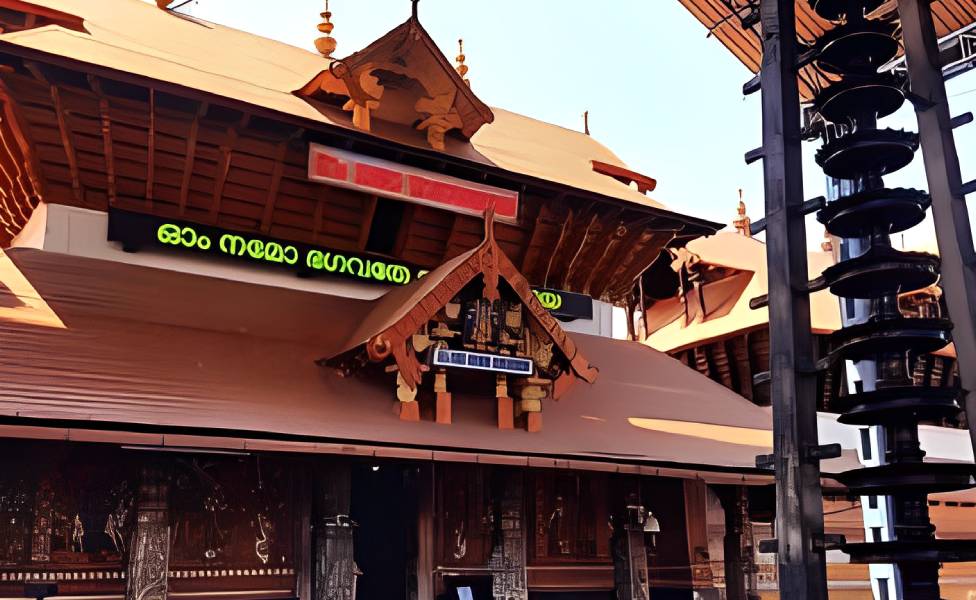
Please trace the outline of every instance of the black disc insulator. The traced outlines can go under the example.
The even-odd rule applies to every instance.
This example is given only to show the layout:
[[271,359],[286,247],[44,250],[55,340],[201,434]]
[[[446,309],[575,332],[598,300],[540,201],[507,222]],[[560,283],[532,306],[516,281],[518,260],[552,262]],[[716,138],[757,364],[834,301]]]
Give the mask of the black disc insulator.
[[943,348],[951,341],[949,333],[953,325],[948,319],[906,318],[898,318],[865,322],[838,330],[830,335],[830,359],[835,360],[843,359],[858,360],[875,358],[878,353],[888,352],[924,354],[934,352]]
[[895,233],[909,229],[922,221],[931,202],[930,197],[924,192],[914,189],[897,188],[893,189],[877,189],[859,192],[828,203],[825,208],[817,212],[817,218],[831,234],[839,237],[854,238],[864,237],[870,234],[882,223],[890,225],[889,233]]
[[967,562],[976,561],[976,540],[929,539],[925,540],[874,542],[862,542],[845,544],[840,548],[844,553],[848,554],[852,563],[896,563],[935,562]]
[[843,396],[832,401],[832,405],[842,412],[837,421],[845,424],[865,426],[938,420],[957,416],[962,411],[958,400],[962,391],[952,388],[938,388],[919,386],[899,386]]
[[906,100],[900,78],[891,74],[880,74],[873,76],[853,76],[832,84],[818,94],[813,103],[815,109],[825,120],[836,123],[856,122],[859,116],[868,115],[878,119],[888,116],[898,110]]
[[829,73],[840,75],[870,75],[877,74],[879,68],[893,59],[898,54],[899,44],[896,35],[896,28],[893,23],[878,21],[857,21],[838,26],[824,34],[817,42],[819,52],[815,60],[816,66]]
[[854,258],[842,261],[824,270],[823,275],[832,294],[842,297],[863,299],[876,298],[892,293],[907,292],[925,288],[936,283],[939,278],[940,261],[937,256],[925,253],[900,251],[888,246],[871,246],[866,252]]
[[851,493],[861,495],[887,495],[939,493],[961,490],[976,487],[976,465],[969,463],[902,462],[845,471],[834,476],[837,481],[846,486]]
[[882,175],[897,171],[911,162],[918,147],[918,135],[910,132],[890,129],[864,129],[854,131],[828,142],[818,150],[815,157],[817,162],[828,176],[840,179],[854,179],[867,174]]

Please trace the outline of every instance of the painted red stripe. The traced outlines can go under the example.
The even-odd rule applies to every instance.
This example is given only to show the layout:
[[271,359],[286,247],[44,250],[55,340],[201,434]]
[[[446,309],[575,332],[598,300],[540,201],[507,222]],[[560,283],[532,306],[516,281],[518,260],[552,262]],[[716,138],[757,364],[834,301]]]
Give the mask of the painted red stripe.
[[478,190],[425,177],[414,175],[408,175],[409,196],[470,211],[483,212],[491,200],[495,200],[495,211],[498,216],[514,218],[517,216],[517,192],[505,195]]
[[354,181],[357,184],[384,191],[396,193],[403,193],[404,173],[393,170],[357,161],[355,170]]
[[346,161],[321,151],[317,153],[314,164],[314,176],[344,181],[348,180],[349,167]]

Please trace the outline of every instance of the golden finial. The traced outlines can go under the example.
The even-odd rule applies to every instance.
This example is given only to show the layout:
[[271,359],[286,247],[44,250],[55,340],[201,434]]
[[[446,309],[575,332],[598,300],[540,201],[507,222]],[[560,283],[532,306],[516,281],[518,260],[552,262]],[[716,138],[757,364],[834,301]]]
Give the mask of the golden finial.
[[833,252],[833,248],[832,239],[828,231],[825,228],[824,232],[823,237],[824,238],[821,244],[821,247],[824,252]]
[[456,66],[456,71],[465,83],[470,87],[470,80],[466,76],[469,70],[468,66],[464,64],[466,58],[463,49],[463,39],[458,39],[459,53],[456,58],[457,65]]
[[314,43],[317,50],[326,58],[331,58],[337,46],[337,42],[331,35],[335,25],[331,21],[332,12],[329,9],[329,0],[325,0],[325,11],[319,14],[324,20],[317,26],[318,31],[325,35],[316,39]]
[[747,237],[752,237],[750,229],[751,220],[746,213],[746,206],[743,200],[743,189],[738,189],[739,198],[737,212],[737,216],[733,221],[733,225],[739,232]]

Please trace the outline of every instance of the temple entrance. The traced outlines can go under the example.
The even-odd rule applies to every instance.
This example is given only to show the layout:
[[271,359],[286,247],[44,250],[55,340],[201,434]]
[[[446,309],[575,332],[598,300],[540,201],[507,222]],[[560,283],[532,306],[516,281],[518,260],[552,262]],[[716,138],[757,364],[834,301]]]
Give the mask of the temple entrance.
[[408,598],[409,591],[416,589],[415,561],[416,545],[416,468],[390,463],[364,464],[354,465],[352,472],[351,517],[358,525],[355,535],[355,560],[361,574],[357,580],[356,600],[390,599],[397,600]]

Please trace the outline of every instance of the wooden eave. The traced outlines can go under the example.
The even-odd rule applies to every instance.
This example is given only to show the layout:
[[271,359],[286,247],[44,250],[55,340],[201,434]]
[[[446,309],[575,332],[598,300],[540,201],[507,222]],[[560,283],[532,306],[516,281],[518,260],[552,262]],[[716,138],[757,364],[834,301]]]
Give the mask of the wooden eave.
[[97,65],[18,45],[0,39],[0,53],[26,60],[42,62],[116,81],[150,88],[186,98],[221,105],[292,126],[307,129],[311,140],[335,147],[343,148],[379,158],[392,158],[397,161],[437,171],[448,171],[464,179],[489,183],[510,189],[517,189],[549,197],[570,197],[602,203],[657,217],[675,225],[680,232],[675,239],[681,241],[712,234],[725,227],[725,224],[674,212],[653,206],[639,205],[626,200],[509,170],[493,165],[381,138],[366,132],[304,118],[240,100],[169,82]]
[[[757,73],[761,64],[762,46],[758,25],[747,29],[742,26],[742,20],[751,10],[748,3],[738,0],[679,0],[684,7],[706,27],[709,36],[714,36],[753,73]],[[976,0],[935,0],[930,4],[937,36],[941,38],[976,22]],[[833,28],[833,24],[822,19],[812,10],[807,0],[796,0],[797,34],[800,42],[809,45],[826,32]],[[809,65],[799,71],[800,96],[806,101],[810,101],[816,93],[827,81]]]
[[0,9],[21,13],[25,15],[25,25],[21,27],[7,27],[4,32],[15,31],[48,25],[54,25],[81,32],[86,32],[83,19],[75,15],[22,0],[0,0]]

